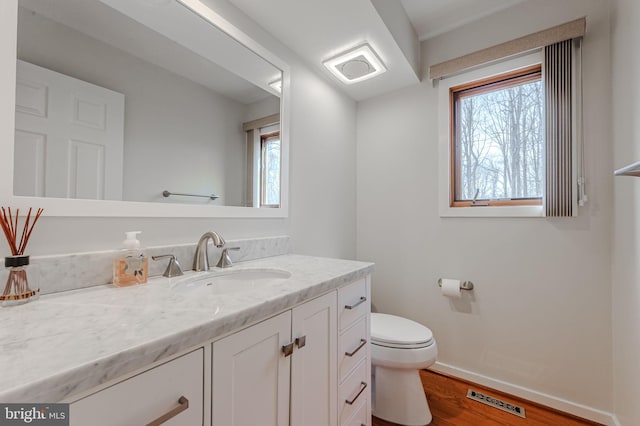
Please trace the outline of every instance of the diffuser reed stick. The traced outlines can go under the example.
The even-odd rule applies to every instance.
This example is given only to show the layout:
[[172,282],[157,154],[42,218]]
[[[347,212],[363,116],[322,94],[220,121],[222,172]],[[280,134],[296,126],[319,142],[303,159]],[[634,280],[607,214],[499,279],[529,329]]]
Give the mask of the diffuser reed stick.
[[18,242],[17,238],[19,215],[19,209],[16,209],[15,218],[14,220],[10,207],[6,209],[2,206],[0,217],[0,225],[2,228],[13,256],[23,255],[29,239],[37,221],[40,217],[44,209],[39,208],[36,213],[34,220],[30,227],[32,208],[29,209],[21,234],[20,242]]
[[18,241],[19,219],[19,209],[17,209],[14,216],[10,207],[6,209],[3,206],[0,210],[0,224],[13,256],[5,258],[5,267],[10,267],[8,278],[3,292],[0,296],[0,301],[24,301],[36,295],[39,289],[33,290],[29,287],[27,272],[24,267],[29,264],[29,257],[24,255],[28,243],[36,223],[44,210],[39,207],[32,221],[32,208],[29,209]]

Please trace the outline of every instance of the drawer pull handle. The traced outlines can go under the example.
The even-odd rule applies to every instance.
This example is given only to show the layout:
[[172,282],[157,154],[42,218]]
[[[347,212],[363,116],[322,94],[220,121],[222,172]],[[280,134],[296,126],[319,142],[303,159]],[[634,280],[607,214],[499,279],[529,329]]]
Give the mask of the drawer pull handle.
[[185,396],[181,396],[178,400],[179,405],[168,412],[149,423],[145,426],[157,426],[161,425],[189,408],[189,400]]
[[282,351],[285,357],[292,355],[294,347],[294,343],[293,342],[282,346]]
[[345,355],[349,357],[350,357],[354,356],[357,352],[365,346],[368,340],[362,339],[361,338],[359,346],[353,351],[351,352],[345,352]]
[[362,386],[360,390],[355,397],[351,400],[345,400],[345,402],[349,405],[351,405],[355,403],[355,402],[367,387],[367,383],[365,382],[361,382],[361,386]]
[[361,297],[360,297],[359,301],[352,305],[345,305],[345,309],[346,309],[350,310],[355,308],[366,301],[367,299],[367,298],[363,296]]
[[302,336],[295,339],[295,343],[298,348],[303,348],[306,344],[306,336]]

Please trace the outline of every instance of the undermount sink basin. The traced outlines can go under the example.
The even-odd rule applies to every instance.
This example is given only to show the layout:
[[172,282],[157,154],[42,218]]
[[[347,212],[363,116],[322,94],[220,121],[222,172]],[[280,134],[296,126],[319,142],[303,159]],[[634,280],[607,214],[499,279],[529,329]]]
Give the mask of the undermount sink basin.
[[241,269],[237,270],[208,271],[199,273],[181,279],[174,283],[172,287],[176,290],[186,290],[200,288],[206,288],[208,292],[216,294],[232,294],[246,292],[282,283],[286,280],[291,277],[291,273],[287,271],[278,269]]

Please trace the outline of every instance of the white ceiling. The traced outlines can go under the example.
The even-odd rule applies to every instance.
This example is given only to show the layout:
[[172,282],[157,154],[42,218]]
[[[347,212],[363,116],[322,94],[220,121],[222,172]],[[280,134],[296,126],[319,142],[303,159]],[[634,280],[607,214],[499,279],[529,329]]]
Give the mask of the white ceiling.
[[[253,81],[265,81],[262,89],[206,58],[211,56],[188,49],[179,43],[153,30],[126,16],[97,0],[58,0],[54,1],[30,0],[19,0],[20,10],[27,10],[59,23],[124,51],[139,58],[187,78],[240,103],[251,104],[270,97],[266,83],[279,76],[278,70],[252,53],[246,53],[251,65],[243,68],[251,70]],[[153,2],[163,7],[150,7],[146,17],[156,13],[155,21],[160,22],[160,13],[171,13],[172,23],[182,19],[188,23],[184,25],[199,39],[214,40],[213,44],[224,53],[216,52],[219,57],[238,55],[242,54],[235,41],[203,20],[195,17],[192,12],[177,3],[161,0],[147,0],[147,4]],[[140,3],[140,7],[149,7],[144,3]],[[127,4],[128,0],[122,0]]]
[[525,0],[400,0],[420,40],[424,40],[454,29],[476,20],[512,6]]
[[[353,99],[357,101],[416,84],[421,80],[418,57],[418,40],[424,40],[526,0],[268,0],[228,0],[295,52],[312,68],[325,75]],[[201,83],[243,103],[250,103],[267,94],[230,75],[223,76],[222,68],[203,60],[199,55],[181,53],[178,44],[171,43],[149,30],[142,31],[131,19],[124,19],[95,0],[58,0],[52,4],[38,0],[20,0],[20,4],[129,52]],[[372,79],[351,85],[340,83],[323,65],[323,61],[365,42],[372,46],[387,68],[387,72]],[[173,3],[168,0],[146,0],[146,3],[159,3],[165,7],[152,9],[161,10]],[[129,4],[129,0],[103,0],[108,3]],[[205,40],[212,35],[205,36],[195,37]],[[196,28],[190,23],[191,31],[195,33]],[[105,20],[104,11],[110,12]],[[172,52],[161,50],[171,48]]]
[[[228,0],[290,48],[317,72],[323,74],[350,97],[358,101],[416,84],[420,81],[419,41],[432,37],[526,0],[268,0]],[[38,0],[20,0],[20,4],[60,22],[207,86],[243,103],[251,103],[267,94],[231,75],[224,75],[223,68],[202,59],[208,55],[180,52],[179,43],[172,43],[148,30],[137,28],[133,20],[120,18],[117,14],[95,0],[57,0],[53,2]],[[323,61],[365,42],[372,46],[387,68],[387,72],[369,80],[350,85],[339,82],[323,65]],[[101,0],[106,3],[133,5],[158,4],[153,10],[163,10],[174,3],[170,0],[148,0],[137,2],[126,0]],[[197,25],[187,24],[196,39],[208,40],[215,35],[197,33],[197,27],[208,26],[198,19]],[[257,65],[243,68],[259,72]],[[177,22],[178,16],[170,22]],[[109,16],[105,18],[105,9]],[[217,42],[207,46],[221,44]]]
[[[419,82],[418,76],[369,0],[229,0],[237,7],[290,48],[310,66],[333,81],[355,100],[360,100]],[[373,79],[347,86],[342,84],[323,67],[322,62],[344,51],[359,45],[367,41],[377,52],[389,71]]]
[[[316,71],[325,75],[353,99],[358,101],[417,83],[422,78],[404,54],[403,49],[393,36],[398,34],[398,26],[406,25],[405,35],[410,33],[415,42],[437,35],[527,0],[381,0],[392,2],[400,1],[406,14],[405,19],[395,19],[391,22],[394,32],[387,26],[372,3],[380,0],[228,0],[292,50]],[[376,51],[387,67],[387,72],[370,80],[351,85],[342,84],[323,67],[323,61],[367,41]]]

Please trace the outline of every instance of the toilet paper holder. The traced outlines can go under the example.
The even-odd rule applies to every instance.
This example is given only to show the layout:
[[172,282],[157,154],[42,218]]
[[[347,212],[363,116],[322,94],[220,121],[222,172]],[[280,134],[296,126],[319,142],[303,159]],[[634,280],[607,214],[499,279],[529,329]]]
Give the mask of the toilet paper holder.
[[[460,285],[460,289],[465,290],[473,290],[474,288],[474,286],[472,282],[470,281],[461,281]],[[442,287],[442,278],[439,278],[438,281],[438,286],[441,287]]]

